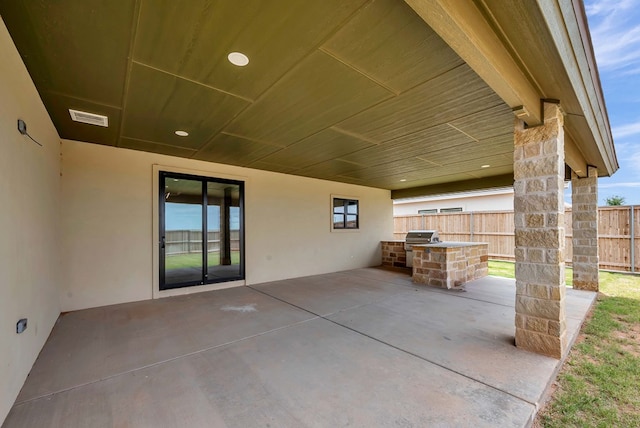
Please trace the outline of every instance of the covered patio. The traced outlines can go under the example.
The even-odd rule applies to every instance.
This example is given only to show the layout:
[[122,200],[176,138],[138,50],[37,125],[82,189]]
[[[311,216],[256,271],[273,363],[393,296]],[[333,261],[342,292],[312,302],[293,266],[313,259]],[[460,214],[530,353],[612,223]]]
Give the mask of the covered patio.
[[[467,284],[466,291],[441,289],[413,284],[407,272],[372,267],[156,300],[122,304],[73,312],[61,316],[2,428],[22,427],[153,426],[222,426],[235,427],[262,426],[432,426],[519,427],[529,425],[544,394],[562,361],[515,348],[513,323],[516,281],[490,276]],[[572,342],[597,293],[568,289],[566,299],[567,333]]]
[[[0,219],[0,418],[10,425],[116,426],[121,425],[276,425],[523,425],[529,420],[598,286],[597,178],[615,174],[618,164],[582,1],[420,0],[232,1],[62,0],[54,2],[0,2],[0,180],[3,198]],[[382,262],[381,242],[393,238],[393,200],[500,186],[514,186],[515,281],[489,280],[472,284],[460,295],[413,286],[406,275],[373,269]],[[568,180],[572,182],[574,287],[585,294],[565,290],[564,192]]]

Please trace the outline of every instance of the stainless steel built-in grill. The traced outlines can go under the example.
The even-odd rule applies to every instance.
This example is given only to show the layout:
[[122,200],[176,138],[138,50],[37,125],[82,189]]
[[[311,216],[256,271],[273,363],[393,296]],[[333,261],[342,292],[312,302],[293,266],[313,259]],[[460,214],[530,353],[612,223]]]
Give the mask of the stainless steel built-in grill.
[[413,245],[422,245],[440,242],[438,232],[435,230],[412,230],[407,233],[405,240],[406,262],[406,267],[413,267]]

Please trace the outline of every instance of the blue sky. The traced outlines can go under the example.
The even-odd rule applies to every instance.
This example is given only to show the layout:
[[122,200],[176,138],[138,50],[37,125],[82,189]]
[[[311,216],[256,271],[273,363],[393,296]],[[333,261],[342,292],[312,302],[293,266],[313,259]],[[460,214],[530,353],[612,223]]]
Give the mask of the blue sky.
[[605,198],[615,195],[624,196],[626,205],[640,205],[640,0],[584,0],[597,63],[606,103],[620,168],[612,177],[599,179],[599,205],[605,205]]
[[[167,231],[174,230],[200,230],[202,222],[202,206],[196,204],[174,203],[169,202],[165,204],[165,226]],[[208,213],[208,226],[209,230],[220,230],[220,211],[218,207],[210,206]],[[231,207],[231,211],[230,226],[232,230],[239,230],[239,209],[236,207]]]

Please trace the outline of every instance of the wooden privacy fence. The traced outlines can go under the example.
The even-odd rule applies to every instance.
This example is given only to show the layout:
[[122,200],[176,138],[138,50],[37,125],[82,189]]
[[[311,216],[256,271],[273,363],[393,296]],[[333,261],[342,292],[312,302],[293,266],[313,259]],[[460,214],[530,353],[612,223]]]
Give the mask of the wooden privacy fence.
[[[468,212],[394,216],[394,239],[404,239],[407,231],[414,229],[434,229],[438,231],[442,241],[488,242],[489,246],[489,256],[494,259],[514,260],[514,216],[512,211],[484,211],[480,212]],[[640,272],[640,206],[599,207],[599,260],[601,269],[636,272]],[[565,233],[566,239],[565,258],[567,263],[571,263],[572,255],[572,222],[571,209],[565,211]]]
[[[165,232],[166,255],[178,254],[199,253],[202,251],[202,230],[173,230]],[[207,242],[208,252],[216,252],[220,250],[220,231],[208,231]],[[231,250],[239,250],[239,230],[231,230]]]

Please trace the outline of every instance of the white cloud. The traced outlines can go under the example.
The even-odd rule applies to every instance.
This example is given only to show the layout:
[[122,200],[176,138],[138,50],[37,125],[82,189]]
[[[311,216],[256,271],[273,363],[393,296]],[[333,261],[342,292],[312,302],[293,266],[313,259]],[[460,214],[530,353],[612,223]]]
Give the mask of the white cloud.
[[627,188],[640,188],[640,182],[624,182],[622,183],[618,183],[600,184],[597,186],[601,189],[614,188],[618,188],[622,187]]
[[638,134],[640,134],[640,122],[623,125],[612,128],[612,132],[614,139],[618,138],[622,138]]
[[630,69],[637,70],[640,63],[640,0],[613,1],[609,0],[597,0],[586,3],[586,11],[589,18],[590,30],[599,69],[605,69],[625,71]]

